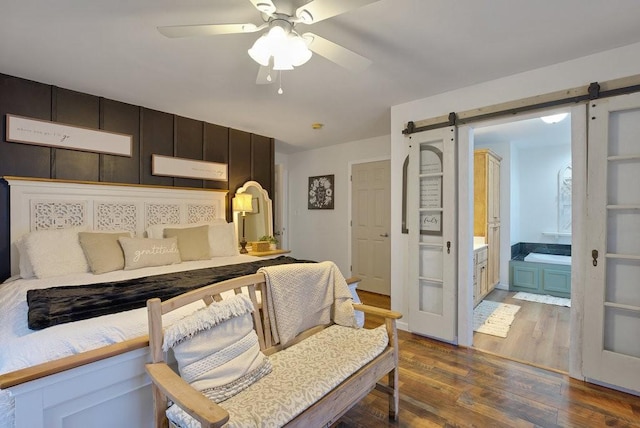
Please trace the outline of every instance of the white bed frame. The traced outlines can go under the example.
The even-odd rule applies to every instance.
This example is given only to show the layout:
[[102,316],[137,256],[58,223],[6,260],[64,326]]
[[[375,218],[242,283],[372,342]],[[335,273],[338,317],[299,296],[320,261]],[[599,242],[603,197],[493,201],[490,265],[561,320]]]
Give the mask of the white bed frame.
[[[153,423],[152,392],[143,366],[150,361],[147,338],[143,337],[10,373],[0,376],[0,388],[5,395],[7,391],[13,396],[14,408],[0,418],[0,427],[32,428],[83,427],[151,427]],[[50,229],[83,226],[96,230],[128,230],[142,237],[147,227],[154,224],[173,223],[196,223],[225,217],[225,201],[226,191],[58,181],[4,177],[10,186],[11,222],[10,232],[12,276],[19,272],[18,255],[15,244],[23,235],[33,230]]]

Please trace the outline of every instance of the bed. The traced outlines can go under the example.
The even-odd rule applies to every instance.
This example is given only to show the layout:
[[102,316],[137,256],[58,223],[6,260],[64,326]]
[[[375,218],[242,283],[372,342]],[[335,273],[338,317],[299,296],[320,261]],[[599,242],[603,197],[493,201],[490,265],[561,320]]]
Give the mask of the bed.
[[[176,272],[193,272],[232,267],[250,267],[252,263],[262,263],[267,259],[238,254],[236,230],[224,220],[226,191],[166,188],[41,180],[5,177],[10,189],[12,278],[0,285],[0,381],[0,427],[151,426],[153,422],[150,383],[143,366],[149,361],[146,312],[144,307],[78,320],[54,322],[38,329],[28,328],[32,317],[25,298],[62,285],[75,290],[95,284],[134,282],[150,278],[164,278]],[[209,247],[209,257],[197,256],[192,260],[136,266],[135,255],[157,253],[134,245],[147,245],[154,240],[176,244],[191,242],[181,238],[201,227],[216,244]],[[68,256],[72,251],[65,247],[71,236],[95,237],[117,233],[118,241],[124,250],[124,268],[98,273],[105,262],[93,260],[85,245],[81,246],[87,261],[87,268],[78,270]],[[196,250],[179,248],[182,255]],[[173,257],[167,250],[162,256]],[[25,259],[34,265],[26,267]],[[170,231],[178,235],[167,237]],[[128,251],[125,244],[134,246]]]

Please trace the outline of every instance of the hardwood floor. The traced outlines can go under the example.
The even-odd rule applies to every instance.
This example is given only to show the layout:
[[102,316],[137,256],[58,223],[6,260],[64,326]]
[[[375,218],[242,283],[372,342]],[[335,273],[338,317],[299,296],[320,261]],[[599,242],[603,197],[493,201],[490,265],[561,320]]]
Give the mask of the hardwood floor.
[[[606,388],[569,378],[566,374],[542,369],[469,348],[457,347],[409,333],[401,331],[399,347],[400,409],[398,421],[389,421],[387,417],[387,397],[378,391],[372,392],[340,419],[334,426],[341,428],[370,427],[604,427],[640,427],[640,398]],[[384,303],[384,298],[359,292],[361,299],[367,304]],[[376,324],[376,320],[366,318],[366,325]]]
[[568,372],[569,368],[569,330],[570,308],[565,307],[513,299],[514,292],[495,289],[484,299],[521,306],[506,338],[502,338],[481,333],[474,333],[473,347],[478,349],[516,360],[530,363],[541,367]]

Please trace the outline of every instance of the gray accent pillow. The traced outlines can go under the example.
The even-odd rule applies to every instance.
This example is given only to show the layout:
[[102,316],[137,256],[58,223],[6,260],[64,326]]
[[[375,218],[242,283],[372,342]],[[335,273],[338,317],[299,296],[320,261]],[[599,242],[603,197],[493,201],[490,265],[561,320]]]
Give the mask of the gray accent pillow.
[[203,225],[189,228],[164,228],[164,238],[176,237],[180,254],[181,261],[202,260],[211,259],[208,232],[209,234],[209,225]]
[[130,232],[124,232],[110,233],[108,232],[79,232],[79,241],[91,270],[95,274],[99,274],[124,269],[125,263],[124,254],[118,240],[121,237],[130,237]]
[[124,253],[125,261],[125,270],[129,270],[153,266],[159,266],[180,263],[181,259],[176,237],[163,239],[138,238],[120,237],[119,241]]

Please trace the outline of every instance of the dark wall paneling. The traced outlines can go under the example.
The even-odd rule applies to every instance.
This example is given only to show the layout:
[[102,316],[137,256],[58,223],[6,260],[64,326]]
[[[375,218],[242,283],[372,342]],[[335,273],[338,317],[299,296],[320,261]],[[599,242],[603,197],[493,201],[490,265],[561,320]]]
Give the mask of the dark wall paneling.
[[[175,116],[175,157],[198,160],[203,160],[203,122],[179,116]],[[174,182],[174,186],[186,187],[202,188],[204,180],[200,179],[192,179],[175,177]]]
[[[0,74],[0,176],[15,176],[156,185],[220,189],[228,190],[227,203],[227,220],[232,218],[230,200],[237,189],[249,180],[256,180],[271,194],[274,187],[274,139],[195,120],[28,80]],[[133,157],[126,157],[5,142],[6,114],[10,114],[127,134],[133,137]],[[151,175],[151,154],[224,163],[228,164],[228,181],[199,180]],[[0,185],[0,281],[6,279],[10,272],[9,229],[9,189],[4,185]]]
[[158,154],[168,156],[174,156],[174,149],[173,145],[174,135],[174,124],[173,115],[159,111],[143,108],[141,114],[141,155],[142,171],[141,184],[154,185],[173,186],[173,177],[155,176],[151,174],[151,154]]
[[252,179],[260,183],[269,194],[273,198],[273,172],[274,157],[272,139],[262,136],[251,134]]
[[10,262],[11,258],[10,247],[10,241],[9,237],[10,233],[10,222],[9,215],[10,217],[9,202],[9,191],[8,184],[4,182],[0,182],[0,261],[0,282],[11,276],[11,267]]
[[228,214],[227,218],[232,218],[231,198],[235,195],[236,190],[240,187],[247,181],[252,179],[251,172],[251,134],[230,128],[229,133],[229,177],[228,210]]
[[50,178],[51,170],[51,149],[47,147],[16,143],[9,143],[5,142],[6,134],[6,114],[11,114],[38,119],[51,120],[51,86],[27,80],[0,74],[0,175],[11,175],[44,178]]
[[[204,123],[203,150],[203,157],[205,161],[228,164],[229,144],[229,128],[207,123]],[[228,190],[228,181],[222,181],[206,180],[204,183],[205,188],[214,189],[221,189]]]
[[[94,129],[98,129],[100,122],[100,102],[98,97],[61,88],[53,88],[53,104],[52,121]],[[99,154],[65,149],[53,149],[52,178],[91,181],[99,181],[100,176],[99,169]]]
[[140,179],[140,141],[139,137],[140,129],[140,108],[133,105],[107,99],[101,99],[100,118],[100,129],[132,136],[132,157],[103,154],[100,155],[100,181],[106,182],[129,183],[138,184]]

